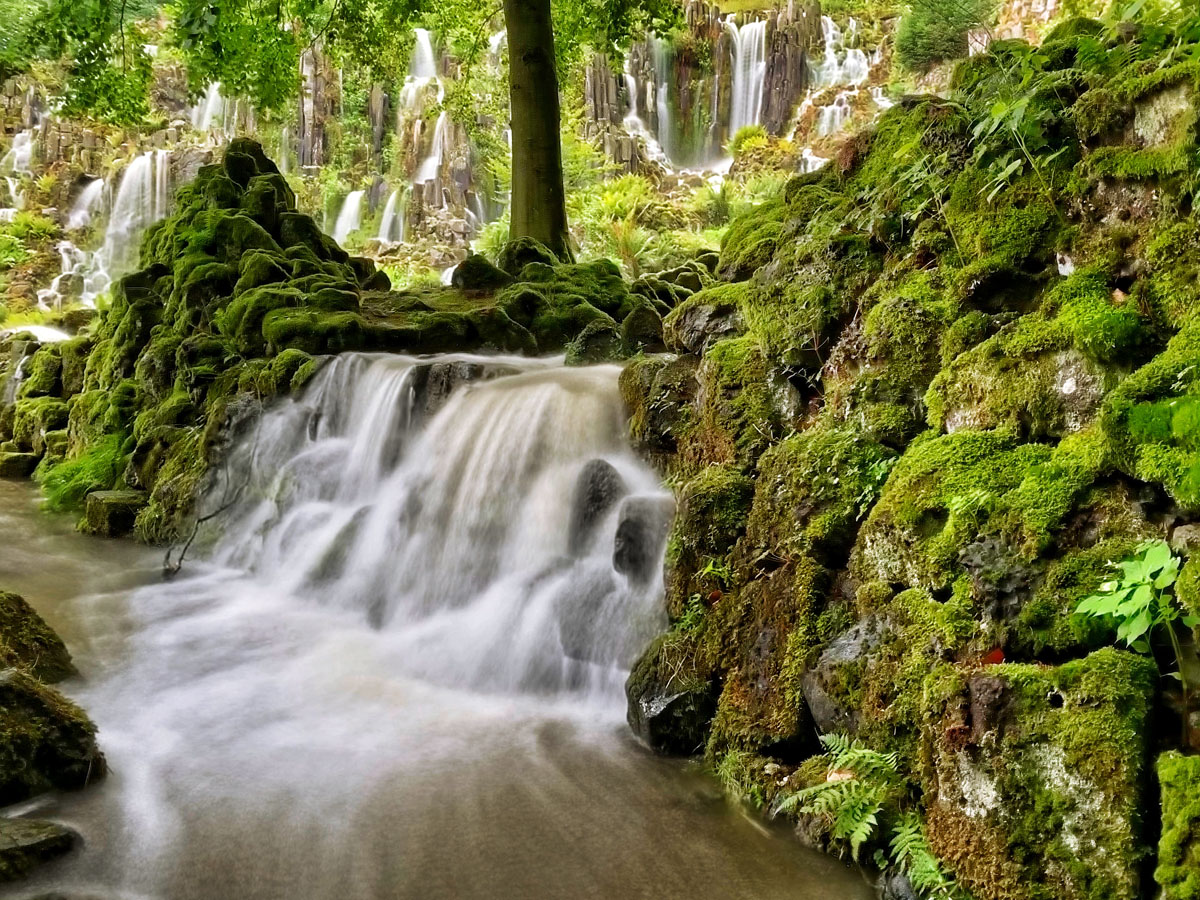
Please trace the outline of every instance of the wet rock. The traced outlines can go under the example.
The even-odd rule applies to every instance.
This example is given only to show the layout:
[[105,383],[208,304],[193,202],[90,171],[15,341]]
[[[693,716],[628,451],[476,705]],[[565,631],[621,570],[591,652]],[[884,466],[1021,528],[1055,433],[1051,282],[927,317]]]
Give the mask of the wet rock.
[[71,790],[80,788],[103,777],[106,772],[105,760],[95,743],[95,727],[82,710],[56,690],[43,684],[31,675],[18,669],[0,671],[0,806],[16,803],[49,790]]
[[26,819],[0,819],[0,881],[13,881],[25,877],[36,867],[71,851],[75,845],[77,837],[74,832],[56,823]]
[[14,593],[0,592],[0,664],[4,667],[21,667],[46,683],[57,682],[76,673],[69,653],[60,638],[22,597]]
[[988,617],[999,620],[1010,620],[1016,618],[1031,595],[1040,575],[1039,568],[1022,560],[1017,552],[994,537],[981,537],[964,548],[960,553],[960,561],[971,577],[974,596]]
[[468,383],[485,381],[500,377],[516,374],[519,370],[513,366],[497,363],[456,361],[425,364],[418,367],[413,371],[410,383],[413,393],[413,411],[418,418],[427,419],[436,414],[445,404],[456,390]]
[[514,277],[494,265],[480,254],[471,254],[454,268],[451,279],[451,286],[466,291],[493,291],[512,283]]
[[28,452],[2,452],[0,456],[0,477],[7,478],[28,478],[36,468],[41,458],[39,454]]
[[802,683],[804,696],[814,723],[820,732],[853,734],[858,730],[861,714],[850,702],[842,689],[848,673],[862,669],[887,632],[885,623],[877,617],[870,617],[859,623],[833,641],[822,653],[816,665],[803,676]]
[[618,526],[614,542],[613,567],[637,584],[646,584],[654,577],[661,563],[663,547],[674,515],[674,502],[670,497],[644,496],[626,498],[620,509]]
[[664,334],[667,346],[672,352],[701,354],[711,345],[724,338],[738,336],[744,332],[744,321],[738,306],[727,294],[732,293],[718,290],[711,292],[702,292],[687,300],[666,319]]
[[657,640],[633,668],[626,684],[628,724],[639,739],[655,752],[667,755],[686,756],[700,752],[704,747],[716,708],[719,689],[711,682],[694,677],[683,667],[677,665],[679,650],[671,645],[672,635],[667,635]]
[[110,491],[94,491],[86,496],[85,513],[82,530],[90,534],[106,537],[117,537],[132,533],[137,515],[147,504],[146,492],[133,490],[112,490]]
[[579,335],[568,344],[566,350],[566,364],[571,365],[585,365],[620,359],[627,355],[620,331],[614,322],[606,316],[589,322]]
[[919,896],[914,889],[908,877],[901,873],[891,872],[880,875],[877,887],[881,900],[919,900]]
[[597,527],[620,499],[628,493],[628,487],[615,468],[604,459],[593,459],[586,464],[577,479],[572,497],[570,526],[568,537],[568,551],[573,558],[582,555],[587,549]]
[[631,352],[660,352],[665,349],[663,337],[663,320],[659,313],[651,306],[639,306],[627,315],[621,324],[620,333],[623,344]]
[[1194,555],[1200,553],[1200,524],[1189,524],[1176,527],[1171,534],[1170,544],[1175,551],[1189,558]]

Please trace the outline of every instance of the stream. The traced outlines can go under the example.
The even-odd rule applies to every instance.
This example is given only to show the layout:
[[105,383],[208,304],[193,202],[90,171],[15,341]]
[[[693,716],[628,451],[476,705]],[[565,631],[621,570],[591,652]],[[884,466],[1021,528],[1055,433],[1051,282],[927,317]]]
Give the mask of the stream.
[[[657,478],[627,449],[614,365],[571,370],[554,361],[453,357],[436,364],[397,357],[346,355],[326,365],[299,399],[278,403],[238,441],[204,502],[224,508],[174,581],[160,580],[161,550],[77,535],[70,519],[38,512],[32,485],[0,481],[0,587],[24,594],[68,643],[83,676],[62,686],[96,720],[112,774],[81,793],[40,798],[11,811],[62,821],[83,835],[84,848],[17,888],[14,896],[186,900],[377,900],[557,900],[709,900],[855,900],[875,895],[858,871],[803,847],[787,832],[730,803],[696,764],[655,757],[637,744],[624,724],[623,674],[662,624],[660,564],[649,580],[613,561],[621,521],[664,500]],[[581,527],[572,511],[583,471],[599,459],[616,478],[625,498]]]

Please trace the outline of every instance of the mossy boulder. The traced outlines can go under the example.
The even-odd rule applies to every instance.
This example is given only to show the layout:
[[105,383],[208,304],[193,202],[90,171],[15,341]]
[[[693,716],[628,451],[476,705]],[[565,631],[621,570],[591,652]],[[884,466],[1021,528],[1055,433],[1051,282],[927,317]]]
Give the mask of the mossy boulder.
[[703,751],[708,738],[709,727],[716,709],[717,686],[680,663],[694,655],[681,647],[689,638],[682,633],[673,633],[660,637],[633,667],[626,684],[628,703],[628,722],[634,733],[648,746],[657,752],[672,755],[694,755]]
[[1170,752],[1160,756],[1156,765],[1162,806],[1162,823],[1155,880],[1161,889],[1163,900],[1196,900],[1200,895],[1200,757],[1183,755],[1177,752]]
[[454,268],[451,279],[452,286],[465,291],[495,291],[510,284],[515,279],[507,271],[494,265],[482,255],[471,254]]
[[148,498],[144,491],[121,490],[92,491],[87,496],[82,530],[90,534],[105,537],[118,537],[133,532],[138,513],[146,507]]
[[10,669],[0,673],[0,805],[12,804],[52,789],[67,790],[80,788],[103,777],[106,772],[105,760],[95,743],[95,727],[80,709],[54,689],[44,685],[30,674],[18,669]]
[[515,278],[521,276],[526,266],[537,263],[552,267],[561,262],[549,248],[532,238],[519,238],[504,245],[497,260],[498,268]]
[[1055,668],[1009,664],[972,669],[942,667],[928,675],[923,749],[931,764],[925,789],[929,802],[929,840],[935,852],[948,864],[961,884],[979,896],[1063,900],[1103,897],[1135,899],[1141,896],[1139,867],[1142,851],[1148,721],[1158,673],[1150,660],[1123,651],[1105,649]]
[[0,818],[0,882],[17,880],[26,877],[36,867],[70,852],[77,844],[77,836],[73,831],[55,823],[30,819]]
[[76,673],[70,655],[61,639],[20,595],[8,592],[0,592],[0,666],[7,668],[21,668],[47,683],[57,682]]

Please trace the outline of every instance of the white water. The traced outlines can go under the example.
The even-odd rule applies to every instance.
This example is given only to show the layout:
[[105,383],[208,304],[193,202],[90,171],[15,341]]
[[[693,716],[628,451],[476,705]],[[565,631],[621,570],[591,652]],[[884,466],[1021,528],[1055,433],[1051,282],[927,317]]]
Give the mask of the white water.
[[[94,253],[83,250],[70,241],[62,241],[57,245],[62,269],[48,287],[37,291],[41,308],[61,307],[67,299],[78,299],[83,306],[91,307],[115,280],[136,269],[139,263],[141,242],[148,228],[166,216],[170,210],[173,187],[170,150],[146,151],[131,161],[121,174],[102,244]],[[98,179],[89,184],[80,195],[68,221],[68,228],[82,227],[88,223],[106,183]],[[79,279],[69,296],[64,290],[68,279]]]
[[399,188],[392,191],[385,205],[377,238],[382,243],[388,244],[404,241],[406,236],[406,217],[405,213],[406,203],[409,192],[409,188]]
[[67,225],[68,230],[74,230],[86,227],[91,223],[93,215],[105,189],[105,180],[97,178],[89,182],[79,194],[69,214]]
[[362,212],[362,205],[365,191],[357,190],[349,193],[344,200],[335,222],[332,237],[340,244],[344,244],[348,236],[359,228]]
[[133,160],[123,172],[115,197],[103,245],[98,254],[99,267],[110,282],[136,268],[139,257],[141,240],[148,227],[168,215],[171,193],[170,152],[165,150],[146,151]]
[[841,130],[853,114],[852,99],[857,95],[857,91],[840,91],[832,103],[819,108],[815,134],[819,137],[828,136],[836,133]]
[[819,87],[842,85],[859,85],[868,78],[870,67],[870,60],[862,49],[854,46],[857,36],[857,21],[850,17],[845,33],[829,16],[821,16],[824,50],[822,62],[814,71],[814,83]]
[[727,18],[724,25],[731,36],[733,44],[732,102],[728,133],[731,137],[744,127],[759,124],[761,120],[763,93],[766,70],[766,20],[750,21],[739,27]]
[[447,112],[442,111],[436,121],[431,140],[429,151],[420,164],[413,179],[413,184],[423,184],[437,178],[441,167],[449,120]]
[[31,174],[31,170],[33,150],[33,135],[32,130],[25,130],[14,135],[11,147],[0,159],[0,172],[11,174]]
[[224,125],[226,103],[221,93],[221,82],[213,82],[207,87],[204,95],[192,110],[191,118],[192,126],[199,131],[210,131]]
[[[67,686],[97,721],[111,770],[105,783],[76,794],[48,795],[32,813],[67,822],[84,836],[82,851],[35,874],[29,894],[140,900],[607,900],[644,896],[673,900],[866,900],[872,893],[850,870],[748,820],[718,798],[716,786],[634,747],[623,722],[622,680],[629,661],[662,623],[660,582],[634,588],[612,566],[617,505],[572,549],[567,536],[577,479],[589,461],[608,460],[634,495],[662,497],[656,478],[626,448],[616,366],[567,370],[558,361],[466,358],[434,370],[400,358],[353,356],[333,360],[299,400],[282,402],[241,435],[200,508],[233,507],[210,523],[205,563],[190,559],[180,580],[94,598],[78,594],[132,564],[109,542],[89,542],[64,521],[61,536],[45,534],[53,518],[14,508],[13,486],[0,483],[0,528],[28,538],[0,545],[0,573],[19,591],[72,598],[53,610],[87,679]],[[437,375],[466,369],[493,379],[460,386],[438,404]]]
[[674,135],[674,127],[669,99],[671,64],[669,49],[666,40],[655,35],[649,37],[655,79],[653,90],[654,106],[656,114],[656,136],[665,156],[669,159],[673,159]]

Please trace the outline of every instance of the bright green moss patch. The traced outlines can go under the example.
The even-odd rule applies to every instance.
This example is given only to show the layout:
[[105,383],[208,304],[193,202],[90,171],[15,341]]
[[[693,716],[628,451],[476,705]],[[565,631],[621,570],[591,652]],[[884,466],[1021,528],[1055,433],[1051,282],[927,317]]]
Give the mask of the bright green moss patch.
[[1155,879],[1163,892],[1163,900],[1195,900],[1200,897],[1200,757],[1186,757],[1176,752],[1161,755],[1156,763],[1162,801],[1162,825]]
[[92,444],[80,455],[40,469],[36,476],[45,496],[48,509],[56,511],[81,510],[85,495],[94,490],[106,490],[118,486],[122,479],[128,457],[126,440],[119,434],[108,434]]

